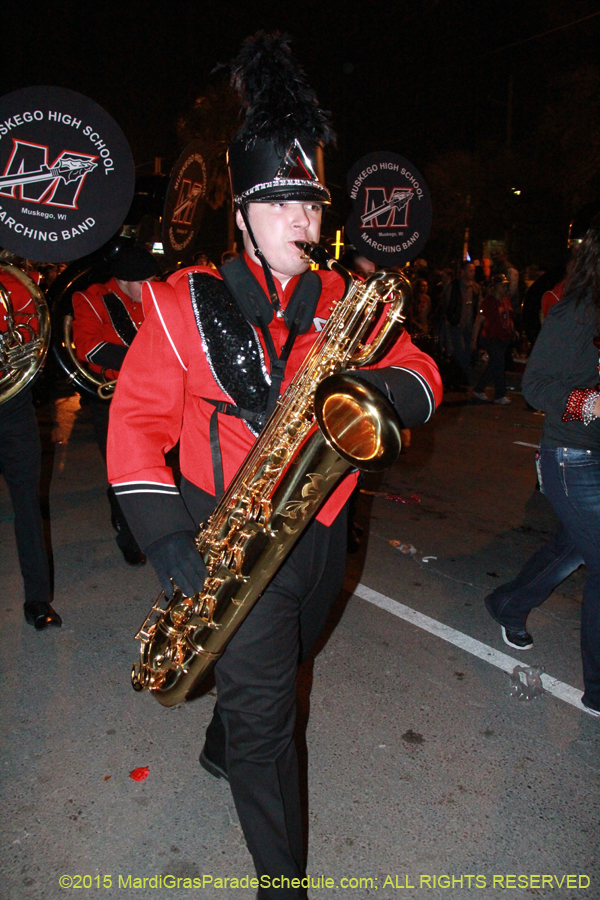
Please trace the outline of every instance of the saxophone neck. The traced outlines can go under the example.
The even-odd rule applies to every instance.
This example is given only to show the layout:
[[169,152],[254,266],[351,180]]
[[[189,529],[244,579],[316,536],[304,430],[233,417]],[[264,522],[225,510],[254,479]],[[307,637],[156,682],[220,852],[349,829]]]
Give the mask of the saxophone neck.
[[344,294],[347,294],[356,282],[356,280],[352,274],[334,258],[330,255],[326,249],[320,245],[312,242],[295,241],[296,245],[304,252],[304,258],[323,266],[335,272],[342,277],[345,283]]

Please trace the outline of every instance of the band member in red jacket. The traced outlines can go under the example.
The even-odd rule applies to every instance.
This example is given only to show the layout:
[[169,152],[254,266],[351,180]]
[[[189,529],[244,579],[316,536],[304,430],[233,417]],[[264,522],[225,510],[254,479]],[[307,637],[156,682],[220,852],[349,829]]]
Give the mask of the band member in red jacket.
[[[283,131],[241,132],[230,148],[229,163],[238,225],[243,234],[244,255],[219,269],[193,268],[177,272],[164,283],[144,286],[147,317],[122,369],[111,413],[108,450],[109,477],[137,538],[155,568],[166,595],[172,596],[172,581],[190,597],[203,587],[205,567],[194,545],[194,535],[252,447],[268,413],[302,363],[344,289],[342,278],[331,272],[312,272],[295,242],[319,240],[322,211],[331,198],[314,173],[315,144],[330,135],[326,120],[311,92],[305,108],[286,117]],[[239,818],[258,873],[258,898],[299,898],[307,895],[300,882],[305,870],[298,768],[294,738],[296,673],[300,659],[310,653],[343,580],[347,537],[346,504],[357,478],[350,474],[327,500],[228,645],[215,669],[218,699],[199,762],[210,774],[229,779]],[[443,393],[436,364],[404,335],[376,368],[360,371],[392,399],[406,427],[428,421]],[[259,35],[245,43],[238,69],[244,69],[244,59],[262,59],[257,82],[271,94],[271,70],[281,82],[283,65],[294,65],[286,40]],[[181,486],[165,463],[165,452],[180,441]],[[249,128],[255,106],[250,100],[246,123]]]
[[[158,272],[157,260],[146,249],[137,246],[123,248],[113,260],[113,276],[106,284],[93,284],[84,291],[75,293],[73,297],[74,320],[73,325],[73,337],[79,359],[98,374],[104,373],[107,380],[116,380],[129,348],[143,321],[142,287],[145,281],[154,277]],[[107,490],[113,526],[117,532],[116,541],[126,562],[131,565],[145,564],[146,559],[132,533],[111,487]],[[97,443],[105,460],[110,401],[91,400],[90,409]]]
[[[14,510],[14,530],[24,587],[24,613],[26,621],[39,631],[51,625],[61,626],[62,620],[50,604],[52,589],[40,507],[39,493],[42,451],[37,420],[33,404],[31,386],[25,386],[15,395],[0,404],[0,472],[6,480]],[[14,324],[25,329],[29,322],[35,331],[35,305],[28,290],[18,278],[4,270],[0,272],[0,283],[9,296]],[[11,342],[8,332],[7,308],[0,298],[0,375],[6,362],[3,348]]]

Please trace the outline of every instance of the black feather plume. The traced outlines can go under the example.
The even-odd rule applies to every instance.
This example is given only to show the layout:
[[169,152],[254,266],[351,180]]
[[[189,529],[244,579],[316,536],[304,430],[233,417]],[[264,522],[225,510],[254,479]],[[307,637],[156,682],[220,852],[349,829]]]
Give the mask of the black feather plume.
[[330,124],[330,113],[320,109],[316,95],[307,82],[304,72],[290,51],[289,37],[278,32],[270,34],[260,31],[255,35],[246,39],[237,58],[233,61],[231,71],[231,83],[238,92],[246,111],[245,121],[235,139],[244,141],[249,149],[257,140],[272,141],[279,151],[283,151],[294,138],[327,144],[336,138]]

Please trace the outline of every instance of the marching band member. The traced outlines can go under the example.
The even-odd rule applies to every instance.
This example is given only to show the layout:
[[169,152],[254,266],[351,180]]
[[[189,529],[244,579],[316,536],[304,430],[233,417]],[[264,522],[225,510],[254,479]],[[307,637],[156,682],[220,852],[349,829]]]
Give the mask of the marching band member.
[[[14,530],[25,595],[24,612],[26,621],[40,631],[50,625],[61,626],[62,620],[50,603],[52,591],[48,560],[43,530],[39,493],[42,451],[37,420],[34,410],[31,387],[27,386],[0,405],[0,472],[4,477],[9,490],[14,511]],[[15,323],[24,325],[35,313],[35,303],[23,283],[9,272],[1,271],[0,282],[9,294]],[[0,302],[0,335],[7,332],[6,308]]]
[[[332,136],[326,118],[291,55],[286,39],[260,34],[246,42],[234,70],[246,93],[247,121],[230,148],[229,163],[238,225],[243,234],[244,255],[218,270],[197,267],[176,272],[166,283],[144,286],[147,317],[122,369],[112,407],[108,446],[109,478],[138,540],[154,566],[167,597],[172,595],[172,581],[189,597],[201,590],[206,570],[193,542],[199,522],[205,519],[253,445],[267,413],[298,370],[345,286],[335,272],[311,272],[295,241],[319,241],[322,211],[331,198],[313,171],[316,144]],[[346,547],[346,503],[356,483],[356,475],[349,475],[329,498],[228,645],[215,669],[218,699],[199,762],[210,774],[228,778],[240,820],[260,881],[258,898],[301,898],[306,892],[297,880],[305,873],[298,767],[294,737],[297,666],[310,653],[343,582]],[[404,335],[377,367],[357,372],[380,387],[392,399],[406,427],[428,421],[443,393],[436,365]],[[178,489],[163,454],[179,441],[182,479]],[[287,79],[283,100],[274,99],[278,84]],[[252,95],[260,89],[266,105],[258,109]]]
[[[129,347],[143,321],[142,287],[145,281],[158,275],[158,263],[149,251],[138,245],[121,250],[112,264],[113,277],[105,284],[92,284],[87,290],[73,294],[73,337],[79,359],[97,373],[104,373],[108,381],[117,378]],[[113,526],[117,532],[116,541],[126,562],[131,565],[143,565],[146,560],[132,533],[111,487],[108,492]],[[110,402],[98,399],[91,400],[90,407],[95,436],[102,455],[105,461]]]

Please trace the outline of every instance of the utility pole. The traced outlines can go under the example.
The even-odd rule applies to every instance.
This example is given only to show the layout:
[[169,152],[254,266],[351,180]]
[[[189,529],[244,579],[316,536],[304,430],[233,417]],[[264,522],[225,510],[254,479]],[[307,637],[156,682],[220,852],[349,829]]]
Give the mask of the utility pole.
[[506,130],[506,140],[508,153],[510,153],[512,141],[513,117],[513,95],[514,77],[512,72],[509,78],[508,91],[507,111]]

